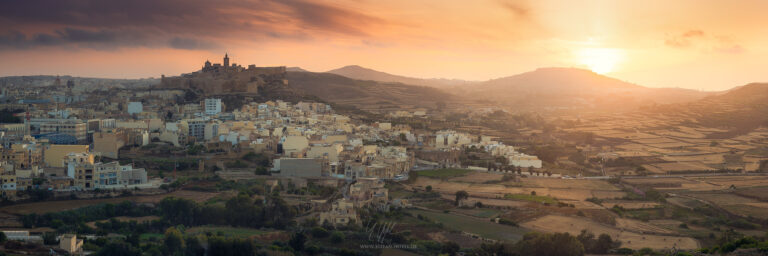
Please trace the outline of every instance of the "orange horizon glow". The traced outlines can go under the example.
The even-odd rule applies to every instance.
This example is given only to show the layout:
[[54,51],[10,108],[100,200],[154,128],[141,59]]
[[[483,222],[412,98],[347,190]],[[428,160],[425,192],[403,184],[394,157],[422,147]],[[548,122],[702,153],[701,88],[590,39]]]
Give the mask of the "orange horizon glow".
[[[0,76],[19,75],[65,75],[120,78],[139,78],[181,74],[197,70],[206,59],[217,63],[227,51],[235,63],[265,66],[297,66],[312,71],[321,72],[349,65],[358,65],[393,74],[423,78],[452,78],[470,80],[485,80],[518,74],[544,67],[577,67],[649,87],[677,87],[704,90],[722,90],[752,82],[768,81],[768,74],[764,70],[768,59],[768,18],[762,12],[768,8],[767,1],[741,1],[729,2],[709,0],[654,1],[507,1],[493,0],[472,2],[460,1],[348,1],[296,2],[308,5],[289,10],[280,3],[253,3],[277,10],[256,17],[248,10],[233,5],[218,11],[234,18],[223,22],[248,23],[241,29],[211,26],[206,33],[193,33],[200,24],[183,28],[190,31],[172,35],[178,25],[169,25],[169,31],[156,32],[157,26],[117,23],[122,28],[148,27],[137,32],[154,31],[145,41],[110,46],[73,44],[26,47],[0,45]],[[1,32],[21,31],[31,38],[33,34],[48,29],[53,36],[64,27],[76,27],[91,31],[107,30],[112,28],[78,24],[70,25],[29,23],[8,18],[6,22],[13,25],[0,32],[0,44],[5,40]],[[186,49],[165,47],[164,42],[179,37],[193,39],[182,43],[198,43]]]

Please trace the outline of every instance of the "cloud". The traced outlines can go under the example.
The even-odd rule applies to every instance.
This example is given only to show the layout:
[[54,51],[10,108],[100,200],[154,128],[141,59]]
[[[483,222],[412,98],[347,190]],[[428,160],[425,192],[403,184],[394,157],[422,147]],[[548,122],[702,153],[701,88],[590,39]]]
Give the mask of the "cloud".
[[744,52],[745,50],[742,46],[729,37],[725,36],[713,35],[706,33],[702,30],[694,29],[695,30],[690,30],[674,35],[668,35],[664,42],[667,46],[680,49],[694,49],[706,52],[715,52],[729,54],[738,54]]
[[90,30],[67,27],[48,32],[27,35],[17,30],[12,30],[0,35],[0,49],[6,49],[10,48],[19,49],[25,49],[38,47],[57,46],[77,46],[98,49],[112,49],[116,47],[131,46],[142,46],[147,44],[141,34],[138,34],[128,31]]
[[219,47],[215,43],[196,39],[195,38],[175,37],[169,41],[170,47],[177,49],[195,50],[200,49],[210,49]]
[[517,17],[526,17],[529,15],[529,11],[530,11],[528,7],[518,2],[501,1],[500,3],[502,7],[509,11]]
[[665,44],[672,47],[679,48],[686,48],[691,46],[693,40],[697,38],[702,38],[706,36],[703,30],[688,30],[678,35],[670,36],[665,40]]
[[269,38],[279,38],[289,40],[329,36],[368,37],[369,27],[385,25],[385,20],[360,12],[325,3],[300,0],[132,0],[31,0],[18,1],[0,0],[0,23],[9,25],[0,27],[0,48],[26,48],[63,45],[90,48],[139,46],[148,47],[170,47],[180,49],[199,49],[214,48],[233,40],[261,40]]

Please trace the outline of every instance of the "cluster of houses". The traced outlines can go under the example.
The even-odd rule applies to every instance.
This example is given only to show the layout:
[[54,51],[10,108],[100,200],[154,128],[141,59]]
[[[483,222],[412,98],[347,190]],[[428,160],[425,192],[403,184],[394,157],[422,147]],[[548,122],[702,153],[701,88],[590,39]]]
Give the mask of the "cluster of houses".
[[118,161],[106,162],[97,162],[95,154],[91,152],[89,145],[63,145],[51,144],[46,140],[40,140],[28,136],[23,140],[6,148],[0,148],[0,186],[3,196],[12,197],[19,191],[38,189],[43,189],[61,191],[70,191],[91,190],[99,188],[106,189],[146,188],[152,186],[148,183],[146,170],[142,168],[133,168],[132,164],[120,165]]
[[516,151],[514,147],[510,145],[506,145],[502,142],[496,141],[490,136],[480,136],[449,130],[442,130],[435,133],[435,139],[434,148],[438,149],[447,150],[465,148],[476,148],[481,149],[495,157],[502,157],[506,159],[509,165],[525,168],[531,167],[538,168],[542,168],[542,161],[535,156],[529,155]]

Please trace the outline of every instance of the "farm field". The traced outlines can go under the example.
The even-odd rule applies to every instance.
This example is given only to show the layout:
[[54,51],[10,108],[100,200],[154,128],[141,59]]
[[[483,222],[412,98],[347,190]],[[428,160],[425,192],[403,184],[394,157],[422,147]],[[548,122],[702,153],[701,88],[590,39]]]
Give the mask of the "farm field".
[[752,198],[744,197],[734,193],[722,192],[724,193],[691,193],[686,195],[712,203],[736,215],[745,217],[766,218],[768,217],[768,203],[759,201]]
[[157,195],[145,196],[134,196],[96,199],[68,200],[50,201],[30,203],[26,203],[0,207],[0,212],[12,214],[31,214],[29,213],[43,214],[49,212],[64,211],[102,203],[117,203],[125,201],[131,201],[139,203],[157,203],[166,197],[177,197],[196,201],[197,202],[203,202],[219,194],[217,193],[203,192],[184,190],[180,190],[169,193]]
[[558,203],[556,202],[558,201],[551,197],[526,194],[505,194],[504,197],[506,199],[520,200],[527,201],[544,203],[553,204]]
[[445,169],[439,169],[419,171],[417,172],[419,176],[429,177],[436,178],[450,178],[462,176],[475,171],[465,169],[449,168]]
[[593,197],[611,199],[624,196],[625,192],[605,181],[569,179],[545,178],[540,177],[536,178],[522,178],[520,183],[515,183],[514,185],[500,184],[491,184],[460,182],[423,177],[419,177],[413,185],[422,189],[427,186],[431,186],[433,190],[445,194],[452,195],[461,190],[467,191],[472,197],[497,198],[501,198],[506,194],[530,194],[535,191],[536,195],[553,197],[559,200],[576,200],[581,201]]
[[443,213],[413,209],[415,210],[407,210],[414,215],[420,214],[433,220],[441,223],[448,228],[469,232],[490,239],[506,241],[516,241],[521,239],[522,237],[528,230],[523,228],[500,224],[491,222],[487,219],[469,217]]
[[661,206],[658,202],[644,201],[630,201],[612,200],[608,200],[601,203],[606,208],[611,208],[615,206],[619,206],[625,209],[638,209],[655,208]]
[[524,187],[539,187],[556,188],[569,189],[573,188],[580,189],[605,190],[619,190],[615,186],[604,180],[575,179],[563,179],[541,178],[529,178],[525,179],[521,179],[522,183]]
[[[491,198],[475,197],[471,196],[467,199],[480,202],[484,205],[490,206],[509,207],[520,207],[524,206],[528,204],[528,202],[512,200],[510,199],[499,199]],[[455,195],[443,194],[442,193],[441,198],[451,201],[455,200]]]
[[763,201],[768,201],[768,187],[752,187],[750,188],[738,189],[733,192],[741,196],[752,198]]
[[670,176],[650,177],[632,178],[622,180],[628,184],[654,187],[660,190],[669,190],[706,191],[718,191],[730,189],[732,184],[736,189],[744,189],[752,187],[760,187],[768,185],[768,176],[742,175],[724,175],[722,176]]
[[654,235],[642,234],[630,229],[623,229],[594,222],[588,219],[555,215],[549,215],[527,222],[521,223],[522,227],[545,232],[567,232],[576,235],[585,229],[597,235],[604,233],[611,235],[611,237],[622,242],[621,247],[636,249],[640,249],[646,247],[656,249],[669,249],[673,247],[681,249],[695,249],[700,247],[699,242],[695,239],[688,237]]
[[489,181],[499,181],[504,176],[503,174],[486,172],[475,172],[470,174],[462,176],[449,179],[451,181],[457,182],[478,183],[483,183]]

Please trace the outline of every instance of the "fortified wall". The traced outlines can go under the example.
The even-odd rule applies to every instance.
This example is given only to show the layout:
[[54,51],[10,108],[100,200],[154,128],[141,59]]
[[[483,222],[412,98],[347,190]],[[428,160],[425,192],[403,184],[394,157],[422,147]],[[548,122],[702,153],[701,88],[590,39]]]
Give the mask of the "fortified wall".
[[250,94],[257,94],[260,87],[270,84],[287,85],[285,66],[275,67],[257,67],[254,65],[250,65],[246,68],[236,64],[229,65],[229,56],[225,55],[223,64],[212,64],[207,60],[200,71],[186,74],[176,77],[162,77],[160,85],[157,87],[164,89],[189,89],[200,92],[207,95],[243,93]]

